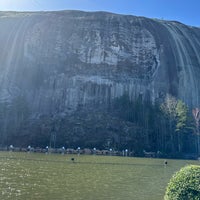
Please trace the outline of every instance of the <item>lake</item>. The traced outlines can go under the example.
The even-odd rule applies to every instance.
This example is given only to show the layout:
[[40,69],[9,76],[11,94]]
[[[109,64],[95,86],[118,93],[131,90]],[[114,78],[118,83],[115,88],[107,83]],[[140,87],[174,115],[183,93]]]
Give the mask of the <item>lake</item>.
[[[5,200],[79,200],[162,200],[164,195],[166,186],[173,173],[182,167],[188,164],[200,164],[200,161],[182,160],[168,160],[167,166],[164,166],[164,159],[139,158],[129,157],[103,156],[92,155],[88,156],[84,155],[68,155],[52,154],[32,153],[0,152],[0,199]],[[74,162],[71,160],[72,156],[75,160]]]

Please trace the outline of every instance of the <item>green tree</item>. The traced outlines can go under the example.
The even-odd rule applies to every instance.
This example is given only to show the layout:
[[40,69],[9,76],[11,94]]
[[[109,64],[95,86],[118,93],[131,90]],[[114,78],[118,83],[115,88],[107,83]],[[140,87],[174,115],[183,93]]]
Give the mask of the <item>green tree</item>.
[[189,136],[193,129],[192,126],[192,122],[190,114],[189,116],[189,111],[187,106],[186,105],[182,100],[178,100],[174,97],[170,95],[167,95],[164,102],[162,103],[160,107],[162,112],[166,118],[167,123],[168,121],[169,126],[168,128],[170,140],[171,150],[173,153],[178,152],[179,154],[183,152],[183,148],[185,145],[186,147],[185,142]]

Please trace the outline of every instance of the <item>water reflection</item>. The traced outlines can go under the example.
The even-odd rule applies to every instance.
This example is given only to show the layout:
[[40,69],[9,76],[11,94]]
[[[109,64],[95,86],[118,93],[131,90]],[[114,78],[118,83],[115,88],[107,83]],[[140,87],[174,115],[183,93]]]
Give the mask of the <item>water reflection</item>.
[[0,163],[1,167],[0,172],[0,186],[1,188],[0,199],[20,200],[35,199],[76,199],[103,200],[107,199],[124,200],[134,199],[155,200],[163,199],[165,188],[172,174],[181,167],[188,163],[199,163],[195,161],[170,160],[167,166],[163,166],[164,160],[160,159],[146,159],[125,157],[82,156],[74,155],[76,161],[74,165],[70,160],[71,155],[59,155],[48,154],[48,157],[43,154],[9,153],[0,153]]

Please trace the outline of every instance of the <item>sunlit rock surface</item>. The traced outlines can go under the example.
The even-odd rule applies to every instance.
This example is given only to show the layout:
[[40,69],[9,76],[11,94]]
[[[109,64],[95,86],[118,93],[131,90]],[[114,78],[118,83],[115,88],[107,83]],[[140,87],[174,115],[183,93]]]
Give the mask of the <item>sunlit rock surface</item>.
[[105,105],[112,104],[112,100],[126,93],[132,99],[139,97],[154,102],[164,97],[167,92],[181,99],[191,107],[200,106],[200,28],[187,26],[178,22],[149,19],[141,17],[127,16],[101,12],[62,11],[60,12],[0,12],[0,103],[11,107],[17,100],[28,108],[31,118],[35,118],[43,114],[64,116],[75,111],[80,107],[89,106],[94,104]]

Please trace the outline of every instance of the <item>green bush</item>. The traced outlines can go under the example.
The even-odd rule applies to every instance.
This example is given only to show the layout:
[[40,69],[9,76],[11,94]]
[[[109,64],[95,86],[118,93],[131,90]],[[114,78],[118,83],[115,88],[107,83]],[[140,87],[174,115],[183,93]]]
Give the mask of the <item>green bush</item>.
[[194,165],[190,165],[185,167],[184,167],[179,171],[175,173],[171,179],[167,187],[164,199],[167,200],[200,200],[200,166]]

